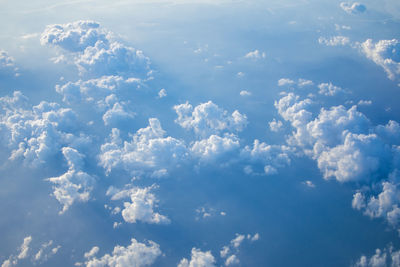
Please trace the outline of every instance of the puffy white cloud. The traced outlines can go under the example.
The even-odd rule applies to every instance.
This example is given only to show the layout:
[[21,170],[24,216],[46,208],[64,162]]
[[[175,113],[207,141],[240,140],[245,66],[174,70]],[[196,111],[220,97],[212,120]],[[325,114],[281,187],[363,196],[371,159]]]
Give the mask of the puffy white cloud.
[[275,132],[279,132],[281,129],[283,125],[282,121],[278,120],[278,122],[275,118],[270,122],[269,123],[269,127],[271,131]]
[[100,109],[108,105],[106,98],[112,95],[119,96],[125,96],[133,91],[137,89],[142,85],[142,80],[135,78],[128,78],[126,79],[120,76],[109,76],[103,76],[99,78],[90,79],[85,81],[79,80],[76,82],[68,82],[63,85],[56,85],[56,91],[63,96],[63,101],[71,104],[78,103],[76,104],[88,103],[94,105]]
[[240,96],[251,96],[252,94],[252,93],[246,90],[242,90],[240,93]]
[[390,174],[389,181],[384,181],[379,184],[374,186],[374,188],[379,188],[379,190],[376,189],[371,192],[356,192],[353,196],[352,207],[358,210],[363,210],[364,214],[372,218],[378,218],[380,217],[385,219],[394,227],[399,227],[400,223],[400,184],[398,181],[397,172]]
[[215,161],[220,158],[224,155],[229,154],[239,149],[240,145],[238,137],[232,134],[226,134],[222,137],[215,135],[211,135],[208,139],[204,139],[199,141],[197,141],[193,144],[191,148],[191,152],[195,157],[199,157],[201,161],[210,162]]
[[187,130],[193,130],[197,134],[205,137],[214,134],[218,134],[224,131],[240,131],[247,126],[247,117],[236,110],[231,114],[229,115],[227,111],[222,109],[211,101],[200,104],[194,108],[192,105],[187,102],[184,104],[173,106],[178,116],[178,118],[174,121]]
[[159,98],[162,98],[167,96],[167,92],[163,87],[158,93]]
[[251,59],[255,60],[263,58],[266,58],[266,53],[264,52],[260,52],[260,51],[256,49],[257,50],[251,51],[245,55],[245,58]]
[[350,44],[350,40],[348,37],[344,36],[334,36],[329,38],[321,37],[318,40],[318,42],[321,44],[323,44],[327,46],[344,46]]
[[215,259],[213,255],[212,256],[211,251],[208,251],[204,252],[199,249],[195,248],[192,248],[191,253],[191,258],[190,260],[186,259],[187,258],[182,259],[178,265],[178,267],[215,267]]
[[280,86],[291,85],[295,83],[293,80],[286,78],[282,78],[278,80],[278,86]]
[[75,201],[80,201],[85,202],[89,200],[91,190],[95,181],[94,177],[91,176],[85,172],[82,171],[84,164],[83,160],[84,156],[75,149],[68,147],[63,147],[62,152],[64,156],[67,161],[69,167],[68,171],[60,176],[45,179],[54,184],[53,188],[54,190],[53,194],[58,201],[63,205],[63,209],[60,212],[60,214],[64,213]]
[[354,3],[348,2],[341,2],[340,5],[341,8],[346,12],[350,14],[357,14],[362,13],[366,11],[366,6],[357,2],[352,2]]
[[367,106],[372,104],[372,101],[370,100],[359,100],[358,104],[356,105],[363,106]]
[[92,258],[99,252],[99,248],[98,246],[94,246],[90,251],[85,253],[84,256],[86,258]]
[[319,90],[319,94],[327,96],[333,96],[342,91],[344,90],[340,87],[336,86],[331,83],[322,83],[318,85]]
[[154,210],[157,204],[158,200],[155,196],[151,191],[155,186],[150,187],[142,188],[134,188],[122,190],[117,192],[113,192],[114,190],[113,188],[108,191],[108,195],[113,194],[111,198],[113,200],[118,200],[127,197],[131,198],[131,202],[124,202],[124,208],[122,211],[122,216],[125,221],[129,223],[136,223],[137,221],[141,221],[146,223],[157,224],[167,224],[171,221],[167,217],[156,212]]
[[235,248],[239,248],[239,247],[243,241],[244,239],[245,241],[245,235],[237,234],[236,233],[236,237],[230,242],[233,247]]
[[118,267],[129,267],[134,266],[138,267],[151,265],[161,255],[161,251],[158,244],[152,241],[148,241],[147,244],[138,242],[136,239],[132,238],[131,240],[131,244],[126,247],[120,246],[118,245],[114,247],[112,254],[106,254],[100,258],[96,258],[92,254],[90,259],[85,263],[87,267],[99,267],[103,266]]
[[239,264],[240,262],[236,255],[232,254],[234,255],[231,255],[227,258],[225,262],[225,266],[230,266]]
[[28,103],[28,99],[19,92],[15,91],[12,97],[5,96],[0,98],[0,106],[1,110],[0,117],[0,134],[2,138],[3,145],[11,149],[11,160],[22,158],[26,164],[33,166],[37,166],[44,163],[58,153],[63,146],[69,146],[77,148],[84,146],[90,142],[88,138],[82,134],[76,135],[78,125],[77,116],[71,109],[63,108],[57,103],[42,102],[38,105],[31,107]]
[[374,44],[370,38],[363,43],[361,43],[361,49],[365,56],[371,60],[376,64],[382,67],[387,74],[388,78],[392,80],[396,79],[400,73],[400,41],[396,39],[388,40],[381,40]]
[[120,76],[102,76],[102,77],[85,81],[80,80],[76,82],[69,82],[61,86],[59,85],[56,86],[56,91],[63,96],[63,101],[78,109],[83,107],[86,108],[94,108],[91,112],[102,113],[105,125],[113,127],[118,126],[134,118],[135,113],[129,109],[129,101],[134,95],[136,90],[140,88],[142,84],[141,79],[131,78],[126,79]]
[[353,180],[368,179],[381,170],[385,169],[387,164],[387,160],[393,160],[393,153],[389,148],[383,137],[374,133],[375,129],[370,125],[370,121],[354,106],[347,110],[342,106],[338,106],[332,107],[328,110],[322,109],[316,118],[313,118],[313,113],[308,110],[312,102],[310,99],[301,100],[291,92],[274,104],[284,119],[290,121],[295,130],[288,140],[290,144],[300,147],[304,153],[317,160],[320,169],[326,179],[333,177],[342,182]]
[[7,52],[3,50],[0,50],[0,74],[11,74],[11,73],[16,76],[20,75],[17,73],[18,69],[15,65],[14,59],[10,56],[9,56]]
[[[400,134],[400,124],[394,121],[390,121],[385,125],[373,126],[369,119],[354,106],[348,109],[342,106],[334,106],[328,109],[323,108],[317,113],[311,111],[311,107],[314,103],[308,99],[302,100],[296,95],[290,93],[283,96],[275,105],[282,117],[291,123],[294,130],[287,140],[288,144],[315,160],[325,179],[333,178],[341,182],[355,181],[360,182],[364,185],[363,190],[359,190],[354,195],[352,203],[353,208],[363,210],[365,214],[373,218],[380,217],[385,218],[393,227],[398,227],[400,220],[400,196],[398,186],[398,169],[400,165],[400,142],[398,138]],[[381,192],[376,193],[376,188],[382,187]],[[367,194],[365,188],[373,191]],[[378,186],[374,184],[378,180]]]
[[119,130],[114,128],[109,138],[109,141],[101,146],[101,153],[99,157],[99,163],[109,174],[112,169],[118,168],[123,169],[133,174],[147,174],[160,171],[162,169],[167,170],[171,167],[175,167],[183,163],[188,156],[188,151],[183,141],[170,137],[165,137],[165,132],[161,127],[159,120],[155,118],[150,118],[148,127],[140,129],[132,136],[132,141],[121,142]]
[[107,111],[103,116],[103,120],[106,126],[107,125],[118,125],[129,120],[134,118],[134,114],[131,112],[127,112],[124,108],[120,103],[115,103],[111,109],[107,110]]
[[310,188],[315,188],[315,184],[311,181],[309,180],[307,180],[303,182],[303,184]]
[[134,48],[127,46],[116,40],[112,33],[100,27],[99,23],[92,21],[77,21],[72,23],[48,25],[41,36],[41,44],[58,46],[71,53],[74,62],[82,74],[94,75],[98,76],[103,75],[137,75],[144,76],[150,71],[149,66],[150,62],[148,58],[143,55],[143,52]]
[[[260,163],[264,165],[264,171],[266,175],[272,175],[277,173],[277,168],[281,168],[291,163],[289,158],[290,150],[287,146],[273,145],[269,145],[256,139],[253,144],[253,147],[247,146],[241,151],[241,158],[248,161],[252,163]],[[251,167],[244,171],[249,174],[253,173]]]

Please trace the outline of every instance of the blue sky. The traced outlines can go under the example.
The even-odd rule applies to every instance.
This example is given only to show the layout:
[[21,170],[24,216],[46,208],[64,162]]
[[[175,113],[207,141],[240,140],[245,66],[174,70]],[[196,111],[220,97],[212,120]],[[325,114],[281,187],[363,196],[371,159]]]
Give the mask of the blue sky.
[[400,105],[400,4],[396,1],[251,1],[83,1],[53,1],[0,1],[0,63],[0,213],[0,262],[3,266],[200,266],[400,266]]

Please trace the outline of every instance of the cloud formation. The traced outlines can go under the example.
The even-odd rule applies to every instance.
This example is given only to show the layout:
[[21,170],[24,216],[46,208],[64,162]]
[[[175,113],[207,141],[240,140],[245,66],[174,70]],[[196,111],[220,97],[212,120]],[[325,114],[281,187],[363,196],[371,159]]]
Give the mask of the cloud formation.
[[400,41],[396,39],[388,40],[381,40],[375,43],[370,39],[369,39],[362,43],[361,44],[361,49],[365,56],[371,60],[376,64],[382,67],[387,74],[388,78],[392,80],[397,79],[400,74]]
[[358,14],[362,13],[366,11],[366,6],[358,2],[352,2],[354,3],[348,2],[342,2],[341,1],[340,6],[346,13],[351,14]]
[[48,181],[54,184],[53,188],[54,190],[53,194],[58,201],[63,205],[63,209],[60,212],[60,214],[64,213],[75,201],[85,202],[89,200],[91,191],[95,182],[95,178],[88,174],[82,170],[84,165],[84,156],[75,149],[68,147],[63,147],[62,152],[68,164],[68,171],[60,176],[46,179]]
[[117,200],[122,199],[128,197],[131,199],[131,202],[124,202],[124,208],[122,211],[122,216],[125,221],[129,223],[135,223],[139,221],[152,224],[167,224],[171,221],[167,217],[158,213],[153,210],[157,205],[158,200],[155,196],[151,191],[156,187],[154,186],[143,188],[138,188],[136,187],[119,191],[112,187],[107,191],[107,195],[112,195],[111,198],[113,200]]
[[174,121],[187,130],[193,130],[198,136],[206,137],[214,134],[218,134],[225,131],[232,131],[237,132],[242,131],[247,124],[247,117],[236,110],[231,114],[230,114],[211,101],[200,104],[193,108],[193,106],[187,102],[184,104],[173,106],[178,116],[178,118]]
[[131,141],[122,142],[120,135],[120,130],[113,128],[108,141],[101,146],[101,153],[99,157],[99,164],[109,173],[116,168],[123,169],[132,174],[148,174],[150,175],[163,169],[167,170],[184,162],[188,155],[187,149],[183,141],[174,138],[169,136],[165,138],[165,132],[162,128],[159,120],[155,118],[150,118],[148,127],[140,129],[133,135]]
[[118,245],[114,247],[112,254],[106,254],[100,258],[96,258],[95,256],[98,250],[93,248],[90,252],[84,255],[89,259],[85,263],[87,267],[115,266],[122,267],[128,267],[135,266],[137,267],[148,266],[154,263],[155,260],[161,255],[161,251],[158,244],[152,241],[148,241],[147,244],[138,242],[136,239],[132,238],[131,243],[126,247]]
[[190,260],[186,259],[187,258],[182,259],[178,265],[178,267],[215,267],[215,259],[213,255],[212,256],[211,251],[208,251],[204,252],[199,249],[195,248],[192,248],[191,253],[191,258]]
[[116,39],[112,33],[100,27],[99,23],[92,21],[77,21],[72,23],[48,25],[42,34],[40,39],[42,45],[51,45],[59,47],[70,53],[61,55],[73,58],[71,60],[78,68],[81,75],[91,76],[114,75],[125,75],[146,77],[150,69],[150,61],[141,51],[126,45]]
[[2,143],[11,150],[10,160],[22,158],[27,165],[35,167],[43,164],[54,156],[61,152],[61,147],[68,146],[78,148],[87,145],[91,141],[83,134],[78,132],[77,125],[79,125],[76,113],[69,108],[62,108],[59,104],[55,103],[42,102],[35,106],[31,107],[26,97],[20,91],[15,91],[11,97],[7,96],[0,98],[0,106],[1,110],[0,119],[0,133],[2,137]]

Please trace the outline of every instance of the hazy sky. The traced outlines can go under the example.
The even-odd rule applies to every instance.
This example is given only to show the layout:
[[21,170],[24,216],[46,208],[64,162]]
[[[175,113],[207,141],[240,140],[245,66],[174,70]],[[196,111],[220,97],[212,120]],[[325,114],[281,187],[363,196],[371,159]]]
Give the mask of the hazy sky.
[[0,158],[0,262],[1,266],[176,266],[180,267],[241,266],[400,266],[400,32],[400,2],[391,0],[354,2],[332,1],[186,1],[15,1],[0,1]]

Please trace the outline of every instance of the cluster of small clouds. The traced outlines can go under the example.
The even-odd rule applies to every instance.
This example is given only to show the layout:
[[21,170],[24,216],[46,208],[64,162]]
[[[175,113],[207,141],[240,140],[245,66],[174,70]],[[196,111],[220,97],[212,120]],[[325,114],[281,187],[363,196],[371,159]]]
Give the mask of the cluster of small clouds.
[[114,266],[123,267],[127,267],[134,266],[139,267],[152,265],[155,261],[161,254],[160,248],[158,244],[152,241],[148,241],[147,244],[138,242],[136,239],[132,238],[131,243],[126,247],[118,245],[113,248],[112,254],[106,254],[99,258],[95,257],[99,251],[99,247],[95,246],[89,252],[85,253],[86,262],[83,263],[79,262],[75,263],[75,266],[81,266],[85,264],[88,267]]
[[359,260],[354,264],[354,267],[390,267],[388,266],[395,267],[400,266],[400,250],[396,251],[394,250],[392,246],[388,248],[383,250],[383,251],[380,249],[376,249],[375,254],[369,257],[365,256],[366,255],[361,256]]
[[31,235],[24,238],[22,245],[18,249],[19,253],[16,255],[10,255],[9,258],[2,263],[1,267],[10,267],[15,266],[22,260],[24,260],[31,256],[31,263],[34,264],[43,263],[47,261],[51,257],[57,253],[61,246],[53,246],[53,241],[51,240],[40,245],[39,249],[36,253],[32,253],[35,249],[31,245],[33,239]]
[[[282,78],[278,80],[278,86],[288,86],[293,89],[297,88],[310,87],[314,85],[314,82],[310,80],[304,79],[301,78],[296,81],[293,80],[288,78]],[[345,91],[344,89],[329,82],[330,83],[319,83],[317,86],[319,95],[329,96],[333,96]]]
[[221,258],[225,259],[225,263],[224,261],[225,266],[239,265],[240,261],[238,257],[239,249],[241,245],[244,240],[248,240],[252,242],[259,240],[260,237],[258,233],[257,233],[253,235],[248,234],[246,235],[238,234],[237,233],[235,238],[231,240],[229,245],[223,246],[222,250],[221,248],[220,254]]
[[216,209],[204,206],[202,207],[200,207],[195,210],[196,214],[196,215],[195,219],[197,220],[210,218],[216,216],[217,214],[221,216],[226,216],[226,212],[222,211],[219,211],[219,213]]
[[75,108],[94,108],[89,111],[103,114],[102,117],[105,125],[110,126],[118,126],[125,122],[134,118],[135,113],[129,108],[130,104],[129,100],[134,96],[136,90],[139,90],[142,84],[141,80],[137,78],[124,78],[121,76],[103,76],[99,78],[90,79],[85,81],[81,80],[74,82],[68,82],[63,85],[56,85],[56,91],[63,96],[63,101]]
[[[111,196],[111,200],[115,200],[114,201],[126,198],[130,198],[131,202],[124,202],[124,208],[121,213],[124,220],[129,223],[135,223],[139,221],[152,224],[167,224],[171,221],[167,217],[156,212],[154,210],[157,204],[158,200],[155,195],[151,191],[157,186],[149,186],[151,187],[140,188],[136,187],[127,189],[119,190],[111,186],[106,193]],[[119,211],[120,209],[115,210]]]
[[366,11],[366,6],[358,2],[352,2],[354,3],[348,2],[342,2],[341,1],[340,6],[346,13],[351,14],[358,14],[362,13]]
[[72,57],[72,60],[78,68],[81,74],[90,76],[113,75],[125,75],[146,76],[150,69],[149,67],[150,61],[141,51],[124,44],[114,38],[112,33],[100,27],[99,23],[92,21],[77,21],[72,23],[62,24],[56,24],[47,26],[40,39],[42,45],[50,45],[59,47],[71,54],[61,54],[62,57]]
[[[224,261],[224,266],[230,266],[237,265],[241,262],[238,257],[239,250],[242,243],[245,240],[252,242],[259,240],[260,237],[258,233],[253,235],[247,234],[248,235],[236,234],[235,238],[231,240],[229,244],[223,247],[220,252],[220,256]],[[202,251],[197,248],[192,248],[191,253],[191,258],[189,259],[183,258],[178,265],[178,267],[213,267],[217,266],[215,257],[213,256],[211,251]]]
[[348,37],[342,36],[334,36],[330,38],[320,37],[318,40],[318,42],[327,46],[340,46],[338,45],[344,46],[350,44],[350,40]]
[[10,160],[21,158],[27,165],[35,167],[40,166],[59,153],[62,147],[67,146],[77,148],[86,146],[90,141],[87,136],[81,133],[75,134],[78,132],[77,125],[79,124],[76,113],[72,110],[67,108],[63,108],[57,103],[42,102],[35,106],[31,107],[27,98],[20,91],[15,91],[12,96],[0,97],[0,107],[2,112],[0,116],[0,133],[2,137],[3,146],[8,147],[11,151]]

